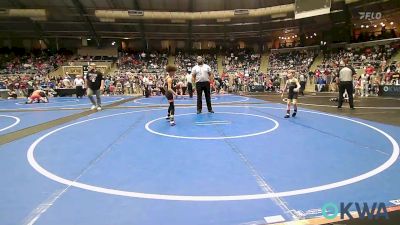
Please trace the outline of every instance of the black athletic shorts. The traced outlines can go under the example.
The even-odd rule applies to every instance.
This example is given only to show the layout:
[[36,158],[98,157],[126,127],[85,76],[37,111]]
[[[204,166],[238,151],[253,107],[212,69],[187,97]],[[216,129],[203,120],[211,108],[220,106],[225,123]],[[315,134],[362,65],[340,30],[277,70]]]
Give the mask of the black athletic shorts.
[[169,100],[173,100],[174,96],[173,98],[173,94],[171,90],[167,90],[165,94],[166,98]]
[[288,99],[293,100],[294,99],[298,99],[298,92],[290,91],[289,89],[288,95]]

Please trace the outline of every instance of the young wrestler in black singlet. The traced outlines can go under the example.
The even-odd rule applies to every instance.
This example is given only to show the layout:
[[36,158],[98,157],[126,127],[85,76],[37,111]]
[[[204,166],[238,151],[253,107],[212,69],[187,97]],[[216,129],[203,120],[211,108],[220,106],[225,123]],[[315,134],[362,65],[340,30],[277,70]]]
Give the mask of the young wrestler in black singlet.
[[177,69],[175,65],[168,65],[166,68],[166,70],[168,74],[165,81],[165,95],[169,103],[168,114],[168,115],[166,119],[170,121],[170,125],[173,126],[175,125],[174,114],[175,114],[174,97],[174,96],[178,95],[173,91],[173,81],[175,73]]
[[292,101],[294,110],[292,117],[295,117],[297,113],[297,103],[298,93],[301,86],[297,78],[294,77],[295,70],[289,70],[288,73],[287,77],[288,79],[282,92],[282,98],[286,89],[288,89],[287,109],[287,113],[284,118],[289,118],[290,116],[290,105]]

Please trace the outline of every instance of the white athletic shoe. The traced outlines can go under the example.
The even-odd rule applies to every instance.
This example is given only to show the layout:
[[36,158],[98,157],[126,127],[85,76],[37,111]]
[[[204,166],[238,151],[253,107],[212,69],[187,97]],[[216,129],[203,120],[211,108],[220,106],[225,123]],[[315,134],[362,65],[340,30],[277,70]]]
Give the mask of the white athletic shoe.
[[99,105],[97,108],[97,111],[103,110],[102,109]]
[[93,105],[91,108],[91,110],[97,109],[95,108],[97,107]]

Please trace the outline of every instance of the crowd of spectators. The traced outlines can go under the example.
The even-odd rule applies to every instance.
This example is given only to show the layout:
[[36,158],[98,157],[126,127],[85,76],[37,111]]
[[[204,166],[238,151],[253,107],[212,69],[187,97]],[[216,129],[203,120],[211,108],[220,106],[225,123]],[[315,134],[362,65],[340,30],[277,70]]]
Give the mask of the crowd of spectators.
[[232,73],[241,72],[245,74],[245,76],[257,76],[260,68],[261,60],[261,55],[255,53],[251,50],[245,49],[244,50],[236,51],[227,51],[224,56],[222,64],[223,65],[223,69],[225,73]]
[[121,73],[127,72],[136,73],[159,73],[164,71],[165,67],[168,62],[168,54],[166,53],[154,51],[150,52],[145,52],[141,52],[121,53],[121,55],[117,61],[117,67]]
[[71,61],[82,61],[86,62],[101,61],[114,61],[118,58],[111,56],[98,56],[82,55],[78,55],[72,58],[71,57]]
[[[267,91],[279,91],[279,76],[272,74],[266,74],[259,72],[261,57],[260,55],[248,50],[239,50],[235,51],[229,51],[224,55],[223,68],[223,74],[218,74],[217,54],[209,51],[205,51],[196,53],[188,53],[178,52],[175,57],[175,63],[179,68],[174,79],[174,84],[180,83],[184,90],[190,80],[191,69],[196,63],[196,56],[201,55],[212,69],[216,79],[212,86],[212,90],[219,93],[230,92],[248,92],[252,86],[264,86]],[[161,52],[122,52],[116,62],[117,66],[117,70],[111,73],[105,74],[105,94],[109,95],[136,94],[141,94],[146,95],[146,91],[153,95],[160,95],[164,83],[165,67],[168,61],[168,54]],[[9,76],[1,83],[10,90],[17,90],[18,95],[26,95],[27,92],[26,87],[37,89],[43,89],[74,88],[74,77],[65,74],[61,77],[51,77],[40,74],[24,76],[19,75]]]
[[175,55],[175,65],[177,65],[178,69],[178,73],[190,73],[192,68],[196,65],[196,57],[198,56],[202,56],[204,60],[204,63],[210,66],[212,71],[214,74],[218,74],[218,70],[217,55],[214,51],[201,51],[194,53],[187,53],[180,51]]
[[260,72],[260,73],[250,75],[246,75],[242,72],[237,72],[235,73],[223,73],[219,79],[220,89],[225,92],[231,92],[236,93],[255,91],[250,89],[255,89],[258,91],[279,92],[280,82],[279,78]]
[[121,52],[116,62],[117,66],[117,70],[108,74],[105,74],[105,94],[110,95],[137,94],[144,93],[145,86],[154,87],[152,86],[160,85],[168,60],[168,55],[166,52],[150,51],[130,51],[128,52]]
[[315,58],[318,54],[318,50],[303,50],[299,51],[293,51],[284,53],[278,52],[272,52],[269,57],[269,74],[279,77],[286,77],[287,72],[290,68],[298,72],[298,73],[307,74],[310,67]]
[[[287,71],[291,69],[295,70],[298,76],[309,77],[311,82],[315,84],[317,91],[338,91],[333,81],[344,58],[348,58],[351,65],[357,70],[362,72],[355,77],[354,85],[359,94],[365,96],[375,94],[377,86],[384,84],[399,84],[400,62],[393,62],[389,65],[385,62],[398,50],[398,45],[379,45],[381,46],[353,49],[340,49],[324,52],[324,57],[322,62],[314,72],[308,71],[319,50],[305,50],[286,52],[272,52],[269,57],[268,73],[260,73],[261,55],[248,50],[227,51],[223,56],[222,67],[223,73],[218,75],[217,53],[205,51],[191,54],[180,51],[175,55],[175,62],[178,68],[173,84],[185,89],[190,79],[191,68],[196,64],[196,56],[201,55],[212,69],[216,79],[212,86],[212,90],[219,93],[228,92],[248,92],[252,88],[260,86],[267,91],[279,92],[281,83],[285,81]],[[68,74],[58,77],[52,76],[48,74],[67,60],[68,56],[61,54],[53,54],[26,55],[17,56],[2,54],[0,58],[1,63],[0,72],[0,89],[8,89],[16,92],[18,96],[27,96],[30,90],[40,89],[51,90],[65,88],[74,88],[74,81],[75,77]],[[165,68],[168,62],[168,53],[154,51],[148,52],[122,52],[116,60],[117,70],[104,74],[105,80],[105,94],[110,95],[138,94],[149,95],[161,95],[164,83]]]
[[341,61],[345,58],[349,59],[349,63],[356,69],[359,69],[369,64],[376,68],[381,67],[385,67],[387,59],[391,58],[395,51],[395,47],[390,45],[378,45],[373,47],[357,48],[338,49],[327,52],[324,53],[324,58],[323,62],[321,66],[324,68],[334,67],[335,66],[339,66]]
[[272,52],[269,57],[268,73],[265,76],[266,89],[279,92],[280,91],[279,86],[282,82],[285,82],[288,70],[296,70],[296,77],[302,77],[307,78],[309,73],[309,69],[315,58],[318,54],[318,50],[296,50],[289,52]]
[[50,72],[54,71],[70,59],[71,52],[67,51],[60,51],[57,53],[52,53],[49,51],[38,51],[27,53],[16,51],[14,52],[7,49],[7,50],[2,49],[2,53],[0,55],[0,89],[8,89],[19,96],[27,96],[30,90],[47,88],[48,89],[56,88],[59,83],[62,83],[62,78],[58,78],[49,76]]
[[361,48],[356,48],[338,49],[324,53],[324,58],[322,64],[318,66],[314,73],[314,78],[313,80],[317,87],[317,91],[337,91],[337,86],[334,79],[337,75],[340,67],[343,63],[343,59],[348,59],[350,65],[359,73],[355,77],[354,86],[356,90],[363,90],[357,92],[360,96],[376,95],[379,90],[377,87],[381,84],[397,84],[397,80],[396,71],[398,67],[395,61],[391,65],[387,65],[387,60],[391,58],[393,54],[397,51],[399,45],[377,45],[377,46]]
[[35,90],[39,90],[39,89],[48,91],[50,96],[56,94],[54,90],[58,88],[64,88],[67,82],[66,81],[67,78],[47,76],[37,75],[33,76],[29,74],[16,74],[12,75],[0,75],[0,89],[7,89],[16,94],[16,97],[22,96],[27,97]]
[[69,56],[64,54],[52,54],[44,53],[36,55],[32,54],[26,54],[18,56],[11,53],[12,54],[0,54],[0,74],[4,75],[11,74],[22,74],[20,75],[28,74],[36,76],[36,75],[45,76],[52,71],[56,69],[68,60]]
[[250,49],[237,49],[224,52],[222,62],[223,70],[222,74],[218,78],[216,84],[216,88],[224,92],[245,92],[249,91],[249,87],[255,85],[262,85],[263,79],[264,74],[260,73],[261,55],[256,53]]

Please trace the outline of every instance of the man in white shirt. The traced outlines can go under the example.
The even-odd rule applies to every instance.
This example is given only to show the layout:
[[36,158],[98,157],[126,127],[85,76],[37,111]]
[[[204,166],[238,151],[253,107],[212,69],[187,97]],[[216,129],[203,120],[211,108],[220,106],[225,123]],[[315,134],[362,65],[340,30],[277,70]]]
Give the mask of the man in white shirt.
[[368,97],[369,82],[369,78],[368,74],[361,74],[361,97],[365,97],[364,96]]
[[213,79],[213,75],[211,71],[211,68],[206,64],[204,64],[204,60],[201,56],[197,56],[197,61],[198,65],[194,66],[191,71],[192,77],[192,82],[196,82],[197,100],[197,114],[200,114],[202,110],[202,93],[204,90],[208,110],[210,113],[214,113],[213,109],[212,111],[210,92],[210,80]]
[[74,81],[74,85],[76,89],[76,97],[78,98],[82,98],[84,94],[84,90],[83,88],[84,84],[84,80],[83,80],[81,75],[77,75]]

